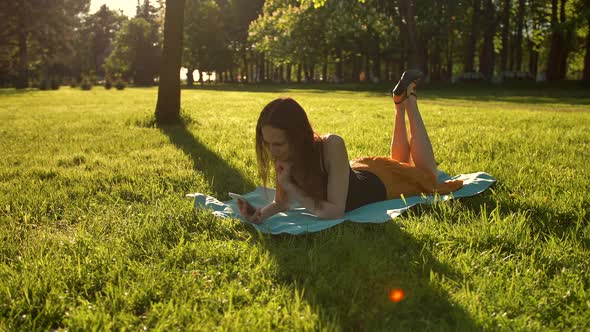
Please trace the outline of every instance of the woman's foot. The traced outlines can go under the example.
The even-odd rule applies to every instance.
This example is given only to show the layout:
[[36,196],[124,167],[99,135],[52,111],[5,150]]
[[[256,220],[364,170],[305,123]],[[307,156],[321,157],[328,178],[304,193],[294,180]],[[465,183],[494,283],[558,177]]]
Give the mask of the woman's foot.
[[391,92],[393,98],[395,103],[398,104],[402,102],[411,94],[415,96],[415,90],[416,82],[423,77],[423,73],[418,70],[412,69],[404,72],[401,77],[399,81]]
[[416,84],[415,82],[411,82],[406,90],[406,93],[402,95],[393,95],[393,99],[395,104],[399,105],[404,103],[408,100],[412,99],[415,101],[417,100],[416,89]]

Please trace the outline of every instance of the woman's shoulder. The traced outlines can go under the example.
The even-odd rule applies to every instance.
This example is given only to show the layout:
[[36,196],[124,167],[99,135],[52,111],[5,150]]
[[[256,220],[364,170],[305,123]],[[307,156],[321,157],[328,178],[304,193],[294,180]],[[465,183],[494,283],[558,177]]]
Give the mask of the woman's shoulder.
[[323,149],[328,156],[332,155],[336,153],[340,154],[346,151],[345,143],[342,137],[336,134],[327,134],[322,136],[322,141]]
[[342,137],[336,134],[329,133],[321,136],[322,143],[324,143],[324,145],[331,145],[329,146],[336,145],[343,145],[344,143],[344,141]]
[[322,136],[323,148],[323,157],[324,165],[326,165],[325,169],[329,172],[336,169],[343,169],[349,167],[348,155],[344,140],[341,136],[334,134],[327,134]]

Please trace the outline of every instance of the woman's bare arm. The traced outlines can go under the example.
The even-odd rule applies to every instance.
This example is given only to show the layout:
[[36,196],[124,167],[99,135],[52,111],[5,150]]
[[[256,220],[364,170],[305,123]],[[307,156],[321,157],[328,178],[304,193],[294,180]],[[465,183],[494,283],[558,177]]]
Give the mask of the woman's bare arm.
[[278,213],[289,209],[290,206],[287,195],[282,187],[277,182],[274,201],[263,208],[261,212],[261,221],[266,219]]
[[275,197],[274,201],[267,205],[261,208],[255,208],[251,206],[248,202],[238,199],[238,207],[241,214],[249,221],[256,224],[261,224],[266,219],[278,213],[289,209],[289,204],[288,199],[285,192],[277,182],[277,187],[275,193]]
[[292,198],[298,201],[301,205],[309,210],[322,219],[335,219],[343,217],[344,215],[349,183],[349,161],[344,141],[340,136],[334,135],[330,135],[324,141],[324,164],[328,173],[327,190],[327,200],[321,201],[319,205],[300,188],[296,185],[289,181],[283,181],[282,184],[286,193]]

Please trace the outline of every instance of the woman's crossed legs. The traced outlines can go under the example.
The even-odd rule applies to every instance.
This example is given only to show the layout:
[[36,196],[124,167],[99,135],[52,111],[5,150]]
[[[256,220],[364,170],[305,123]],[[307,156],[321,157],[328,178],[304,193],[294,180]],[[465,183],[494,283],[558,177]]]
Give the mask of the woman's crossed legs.
[[[430,171],[436,178],[437,170],[433,149],[424,124],[418,109],[416,97],[412,94],[415,90],[416,84],[412,83],[408,86],[407,93],[407,97],[399,104],[395,103],[396,112],[391,145],[391,158],[404,163],[412,164],[417,167]],[[410,128],[410,139],[408,140],[405,118],[406,112],[408,116]],[[394,100],[398,102],[404,98],[404,96],[395,96]]]

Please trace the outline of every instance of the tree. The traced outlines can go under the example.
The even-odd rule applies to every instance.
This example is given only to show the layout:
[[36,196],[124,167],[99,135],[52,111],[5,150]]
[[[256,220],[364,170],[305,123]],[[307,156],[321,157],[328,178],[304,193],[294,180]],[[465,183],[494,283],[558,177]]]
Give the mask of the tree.
[[414,0],[400,0],[401,11],[406,23],[407,35],[407,42],[409,46],[409,65],[412,67],[421,69],[422,71],[426,71],[426,67],[425,63],[423,47],[421,43],[419,43],[416,27],[415,16],[415,11],[414,9],[415,5]]
[[551,7],[551,36],[549,54],[547,61],[547,80],[558,80],[565,79],[567,59],[570,49],[569,43],[568,43],[571,32],[566,20],[566,15],[565,8],[567,0],[561,0],[558,4],[558,0],[552,0]]
[[117,34],[114,43],[113,51],[106,60],[105,66],[109,75],[121,75],[125,77],[133,77],[134,84],[141,86],[148,86],[153,84],[153,79],[158,74],[157,64],[160,58],[158,37],[153,35],[153,26],[145,19],[140,17],[136,17],[124,23],[121,29]]
[[158,63],[160,62],[161,50],[161,37],[160,31],[161,23],[158,16],[159,9],[151,5],[150,0],[144,0],[143,4],[139,6],[139,0],[137,8],[136,19],[144,19],[148,24],[147,33],[140,35],[136,45],[137,49],[134,61],[134,84],[140,86],[149,86],[153,85],[154,77],[158,75]]
[[138,55],[142,50],[142,45],[149,39],[150,29],[149,23],[144,18],[133,18],[123,24],[121,29],[117,34],[114,42],[114,46],[113,50],[106,60],[105,66],[108,74],[115,76],[120,75],[127,78],[132,77],[137,77],[137,70],[145,70],[137,63]]
[[[332,56],[335,67],[334,76],[336,82],[344,82],[344,66],[349,62],[353,62],[353,68],[351,72],[352,81],[358,81],[359,75],[359,69],[356,64],[361,46],[360,39],[362,33],[364,36],[368,29],[365,18],[366,15],[362,15],[363,6],[357,1],[340,1],[327,4],[330,14],[325,23],[325,33],[327,44],[327,48]],[[379,40],[387,40],[385,37]]]
[[479,23],[481,8],[481,0],[472,0],[471,23],[471,28],[469,34],[469,36],[466,40],[466,44],[464,56],[464,72],[474,72],[475,70],[474,61],[476,44],[479,37]]
[[522,53],[523,35],[524,24],[525,12],[525,0],[519,0],[519,4],[517,14],[517,25],[515,45],[516,68],[514,69],[518,72],[522,70],[522,57],[523,51]]
[[[189,0],[185,3],[183,66],[189,69],[187,75],[192,75],[193,69],[198,69],[201,74],[200,81],[202,82],[204,72],[216,71],[220,72],[227,69],[231,66],[232,55],[225,28],[225,21],[221,9],[215,1],[211,0]],[[191,81],[187,76],[187,84]]]
[[311,4],[305,4],[299,5],[290,1],[267,1],[263,9],[263,14],[250,25],[250,41],[255,49],[266,54],[272,61],[274,65],[297,64],[303,65],[305,76],[308,81],[313,80],[315,66],[323,57],[326,52],[326,47],[324,31],[322,23],[325,19],[325,9],[315,11]]
[[493,79],[495,60],[494,39],[497,24],[496,8],[492,0],[484,0],[484,37],[480,54],[480,71],[487,80]]
[[15,79],[15,87],[20,88],[25,88],[29,86],[30,74],[38,77],[43,81],[48,82],[51,78],[51,68],[67,63],[67,55],[71,53],[71,49],[75,34],[75,29],[80,23],[80,13],[88,12],[89,0],[50,1],[46,0],[19,0],[17,1],[3,1],[0,6],[1,14],[0,24],[2,48],[7,47],[12,61],[15,65],[12,69]]
[[100,77],[105,77],[105,68],[104,70],[105,61],[113,49],[113,46],[117,32],[121,30],[121,28],[126,20],[126,17],[117,11],[111,10],[103,4],[97,12],[86,17],[83,22],[80,37],[80,45],[84,50],[79,51],[81,57],[84,57],[83,61],[87,64],[84,64],[82,70],[87,71],[91,70]]
[[179,74],[181,65],[183,34],[183,24],[185,0],[167,0],[165,7],[164,44],[160,73],[160,81],[158,89],[158,96],[155,114],[158,123],[170,123],[178,121],[180,117],[180,100],[181,96],[180,89],[180,79]]
[[586,37],[585,54],[584,61],[583,78],[581,78],[585,81],[590,81],[590,15],[587,19],[587,23],[588,31]]
[[500,66],[500,71],[502,72],[506,71],[507,67],[507,63],[509,50],[509,44],[508,37],[510,29],[511,0],[504,0],[502,15],[502,46]]
[[264,0],[230,0],[227,5],[221,7],[223,12],[228,14],[226,20],[231,23],[226,25],[226,34],[234,52],[238,53],[236,57],[242,62],[242,77],[247,76],[250,81],[253,75],[247,75],[252,71],[248,69],[252,64],[248,58],[253,58],[252,53],[251,45],[248,41],[249,27],[251,23],[261,14],[262,8],[266,1]]

